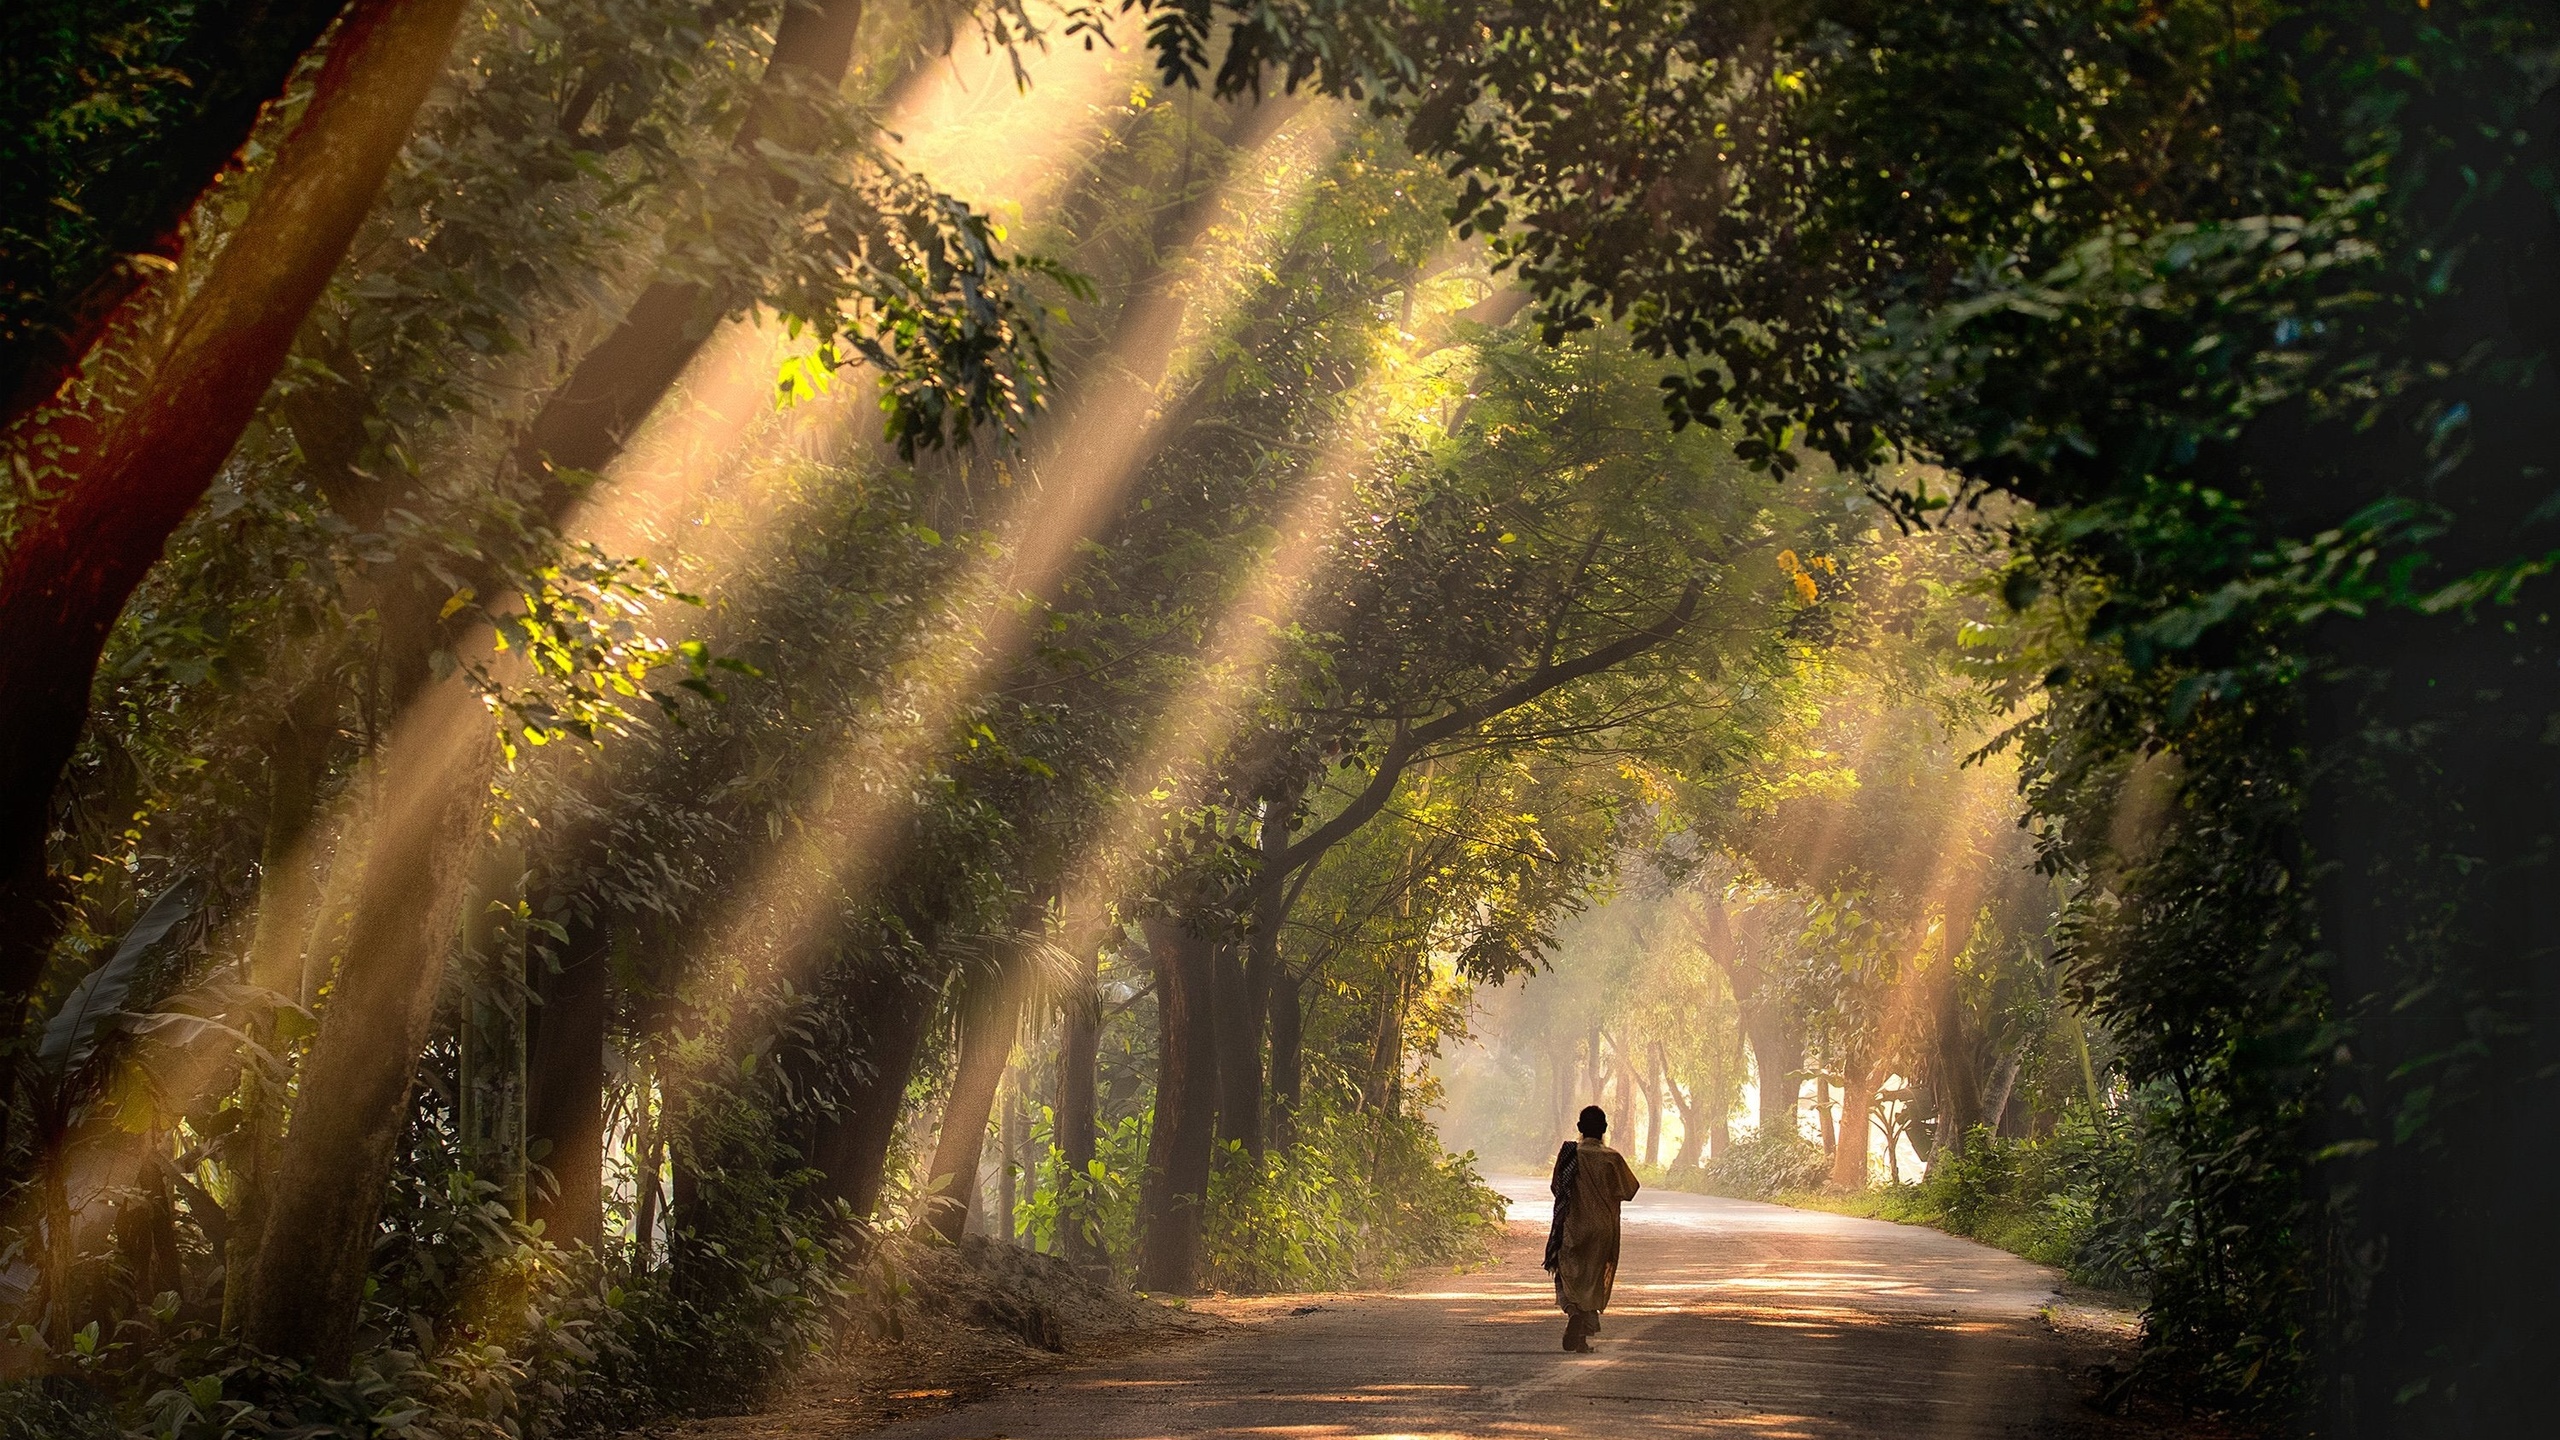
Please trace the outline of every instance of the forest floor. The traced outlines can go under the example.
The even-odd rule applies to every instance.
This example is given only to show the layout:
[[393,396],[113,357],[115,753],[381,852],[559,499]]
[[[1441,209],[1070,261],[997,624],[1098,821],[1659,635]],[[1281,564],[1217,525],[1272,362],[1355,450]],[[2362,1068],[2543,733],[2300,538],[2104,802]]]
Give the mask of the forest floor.
[[[975,1264],[909,1279],[919,1298],[941,1282],[964,1299],[915,1314],[903,1341],[858,1343],[814,1370],[766,1413],[677,1427],[677,1440],[816,1440],[870,1433],[884,1440],[1138,1440],[1178,1436],[1323,1436],[1463,1440],[1540,1436],[1750,1435],[1775,1440],[2217,1436],[2213,1425],[2141,1408],[2105,1415],[2093,1403],[2111,1374],[2129,1362],[2134,1320],[2100,1296],[2065,1291],[2052,1270],[1931,1229],[1654,1189],[1627,1206],[1621,1279],[1595,1354],[1567,1356],[1537,1249],[1544,1232],[1544,1184],[1512,1180],[1513,1224],[1490,1265],[1464,1276],[1430,1275],[1391,1293],[1198,1300],[1184,1310],[1134,1297],[1059,1291],[1063,1268],[976,1252]],[[1010,1318],[1033,1293],[1052,1297],[1059,1326]]]

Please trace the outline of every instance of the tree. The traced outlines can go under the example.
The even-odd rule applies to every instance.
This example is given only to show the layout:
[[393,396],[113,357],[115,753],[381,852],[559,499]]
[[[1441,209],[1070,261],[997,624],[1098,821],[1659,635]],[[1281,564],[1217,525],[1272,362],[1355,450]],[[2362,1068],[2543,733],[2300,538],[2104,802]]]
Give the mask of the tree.
[[56,927],[45,852],[52,793],[88,711],[89,687],[110,627],[174,530],[211,483],[285,361],[299,326],[348,248],[444,62],[463,9],[462,0],[370,0],[353,6],[334,34],[309,100],[258,186],[258,199],[159,336],[146,337],[136,302],[123,337],[140,377],[135,393],[99,395],[24,419],[8,442],[50,493],[50,502],[18,507],[0,582],[0,624],[18,638],[0,660],[1,725],[18,738],[0,775],[0,906],[10,938],[0,953],[0,1005],[13,1015],[37,980]]

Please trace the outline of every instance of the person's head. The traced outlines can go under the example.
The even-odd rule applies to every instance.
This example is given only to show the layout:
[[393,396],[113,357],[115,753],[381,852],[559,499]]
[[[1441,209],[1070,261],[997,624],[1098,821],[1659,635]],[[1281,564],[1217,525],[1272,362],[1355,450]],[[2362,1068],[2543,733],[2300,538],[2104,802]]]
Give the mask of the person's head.
[[1605,1111],[1597,1105],[1583,1107],[1578,1118],[1577,1124],[1580,1135],[1595,1140],[1602,1138],[1606,1133],[1608,1122]]

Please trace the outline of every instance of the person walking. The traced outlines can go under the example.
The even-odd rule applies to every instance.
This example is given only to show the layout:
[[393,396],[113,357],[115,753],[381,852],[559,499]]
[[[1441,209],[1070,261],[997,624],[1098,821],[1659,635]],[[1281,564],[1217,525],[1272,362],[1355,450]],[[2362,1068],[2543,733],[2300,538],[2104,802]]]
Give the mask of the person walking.
[[1583,1108],[1577,1120],[1578,1140],[1565,1142],[1559,1151],[1549,1185],[1555,1202],[1543,1265],[1554,1275],[1558,1305],[1569,1316],[1561,1347],[1568,1352],[1591,1352],[1590,1336],[1600,1331],[1600,1315],[1609,1303],[1620,1258],[1620,1206],[1637,1195],[1640,1185],[1624,1157],[1603,1143],[1608,1123],[1605,1111],[1596,1105]]

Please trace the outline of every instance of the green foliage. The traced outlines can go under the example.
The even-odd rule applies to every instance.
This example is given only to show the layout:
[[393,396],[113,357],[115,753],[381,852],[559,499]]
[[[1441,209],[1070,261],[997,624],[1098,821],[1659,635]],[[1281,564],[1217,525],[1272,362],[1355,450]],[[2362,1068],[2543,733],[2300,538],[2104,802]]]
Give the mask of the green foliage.
[[1712,1157],[1699,1167],[1694,1184],[1700,1191],[1743,1199],[1768,1200],[1784,1193],[1818,1189],[1829,1172],[1830,1160],[1819,1144],[1794,1134],[1763,1136],[1757,1134],[1735,1140],[1722,1154]]
[[1152,1113],[1123,1116],[1096,1136],[1095,1155],[1082,1172],[1068,1172],[1063,1151],[1053,1143],[1055,1112],[1044,1105],[1034,1122],[1032,1136],[1035,1153],[1041,1156],[1030,1192],[1016,1205],[1015,1225],[1040,1251],[1061,1254],[1071,1226],[1092,1249],[1123,1264],[1135,1253],[1138,1229],[1138,1204]]
[[1320,1102],[1303,1107],[1296,1118],[1297,1140],[1254,1161],[1238,1143],[1224,1148],[1212,1178],[1203,1262],[1210,1287],[1244,1293],[1332,1290],[1391,1283],[1410,1270],[1463,1265],[1482,1256],[1487,1242],[1503,1226],[1508,1204],[1476,1174],[1473,1155],[1448,1155],[1428,1123],[1409,1117],[1358,1113]]
[[1783,1196],[1791,1204],[1943,1229],[2067,1271],[2078,1282],[2116,1291],[2139,1291],[2144,1277],[2112,1243],[2121,1235],[2146,1233],[2157,1218],[2128,1209],[2120,1181],[2124,1167],[2140,1162],[2138,1143],[2097,1131],[2082,1107],[2068,1112],[2055,1132],[2040,1139],[2010,1138],[1979,1128],[1969,1136],[1963,1153],[1933,1167],[1925,1180],[1842,1195],[1807,1189]]
[[170,267],[186,212],[246,138],[258,107],[278,97],[307,47],[342,7],[340,0],[292,0],[280,5],[243,4],[238,0],[27,0],[0,14],[0,392],[17,398],[39,356],[62,357],[63,343],[89,334],[113,300]]
[[[2051,870],[2077,889],[2061,952],[2083,1001],[2117,1033],[2127,1080],[2168,1096],[2160,1173],[2193,1176],[2164,1240],[2193,1281],[2159,1289],[2151,1333],[2163,1366],[2227,1385],[2235,1403],[2331,1427],[2489,1432],[2533,1423],[2528,1356],[2549,1348],[2551,1249],[2515,1253],[2550,1185],[2548,1116],[2555,1112],[2532,966],[2556,835],[2545,721],[2560,700],[2548,606],[2554,276],[2550,177],[2560,145],[2547,7],[2498,3],[1799,5],[1764,11],[1675,1],[1557,8],[1489,2],[1359,9],[1190,6],[1156,37],[1164,74],[1237,90],[1279,72],[1409,115],[1415,147],[1450,161],[1462,225],[1487,233],[1535,294],[1548,338],[1625,319],[1648,351],[1684,361],[1667,397],[1675,421],[1740,425],[1747,457],[1779,469],[1818,449],[1917,518],[1986,487],[2041,507],[2015,523],[2029,553],[2003,597],[2075,591],[2069,639],[2020,672],[2052,700],[2026,768]],[[2094,771],[2175,756],[2196,789],[2156,855],[2117,865]],[[1213,71],[1205,41],[1222,15],[1250,18]]]
[[0,1383],[0,1440],[123,1440],[126,1432],[117,1424],[115,1414],[96,1389],[71,1376],[53,1375]]

